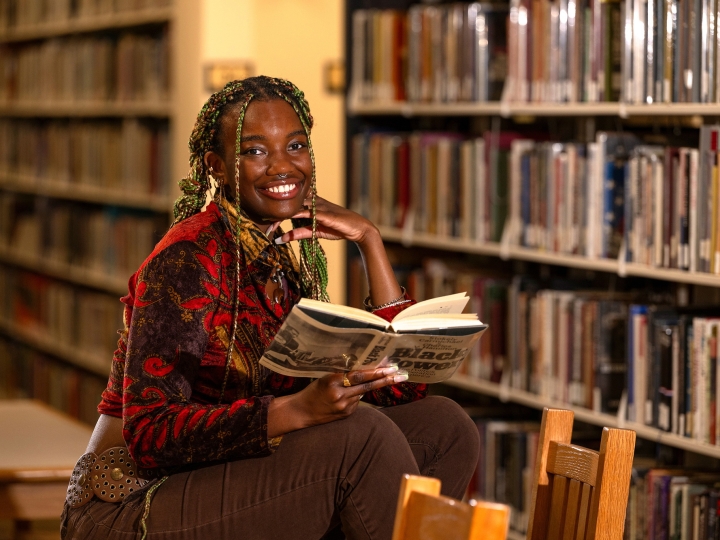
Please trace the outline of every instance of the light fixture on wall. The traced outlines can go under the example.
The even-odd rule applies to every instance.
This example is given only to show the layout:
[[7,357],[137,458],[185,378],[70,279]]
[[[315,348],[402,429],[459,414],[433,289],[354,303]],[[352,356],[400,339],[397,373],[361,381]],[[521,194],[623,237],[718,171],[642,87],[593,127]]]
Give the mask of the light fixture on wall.
[[327,92],[333,94],[342,94],[345,90],[345,65],[343,60],[329,60],[324,63],[323,70],[323,85],[326,91]]
[[250,60],[218,60],[206,62],[203,68],[203,74],[204,87],[207,92],[213,93],[222,89],[226,83],[235,80],[241,80],[255,75],[255,65]]

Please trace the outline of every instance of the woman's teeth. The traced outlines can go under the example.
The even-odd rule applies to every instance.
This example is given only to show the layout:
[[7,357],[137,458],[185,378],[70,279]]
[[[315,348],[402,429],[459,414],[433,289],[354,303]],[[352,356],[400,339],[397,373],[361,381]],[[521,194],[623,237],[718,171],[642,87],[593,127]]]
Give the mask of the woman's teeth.
[[290,191],[295,188],[295,184],[287,184],[278,186],[275,187],[267,188],[268,191],[275,193],[285,193]]

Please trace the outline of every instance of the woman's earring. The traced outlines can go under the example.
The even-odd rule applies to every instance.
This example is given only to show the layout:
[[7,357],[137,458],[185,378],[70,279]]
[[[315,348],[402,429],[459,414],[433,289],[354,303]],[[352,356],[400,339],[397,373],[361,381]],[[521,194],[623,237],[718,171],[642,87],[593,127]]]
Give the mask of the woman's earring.
[[221,201],[223,195],[220,180],[214,176],[214,170],[211,166],[209,170],[210,177],[212,181],[212,185],[211,186],[213,190],[213,199],[217,202]]

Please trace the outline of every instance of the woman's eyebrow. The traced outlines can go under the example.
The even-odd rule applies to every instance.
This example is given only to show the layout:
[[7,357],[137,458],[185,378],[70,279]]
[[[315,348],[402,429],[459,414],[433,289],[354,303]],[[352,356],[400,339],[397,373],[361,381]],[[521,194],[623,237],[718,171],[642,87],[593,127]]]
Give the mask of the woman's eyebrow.
[[301,130],[297,130],[292,132],[287,135],[287,138],[289,138],[300,135],[306,135],[306,133],[302,128]]
[[265,139],[267,138],[262,135],[249,135],[251,136],[247,136],[241,137],[241,142],[247,142],[254,141],[267,140]]

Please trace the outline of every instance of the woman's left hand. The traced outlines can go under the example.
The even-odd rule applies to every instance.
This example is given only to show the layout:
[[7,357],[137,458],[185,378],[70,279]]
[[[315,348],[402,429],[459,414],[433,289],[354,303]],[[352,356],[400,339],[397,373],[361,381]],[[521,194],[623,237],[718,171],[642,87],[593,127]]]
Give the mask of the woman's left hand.
[[[370,221],[356,213],[343,207],[330,202],[320,197],[316,197],[316,224],[317,237],[322,239],[337,240],[343,239],[361,244],[367,239],[369,235],[375,234],[379,235],[376,228]],[[301,227],[290,230],[281,236],[282,243],[304,239],[312,238],[312,231],[310,227]],[[292,217],[295,218],[311,218],[310,208],[312,201],[309,197],[304,204],[305,208]]]

